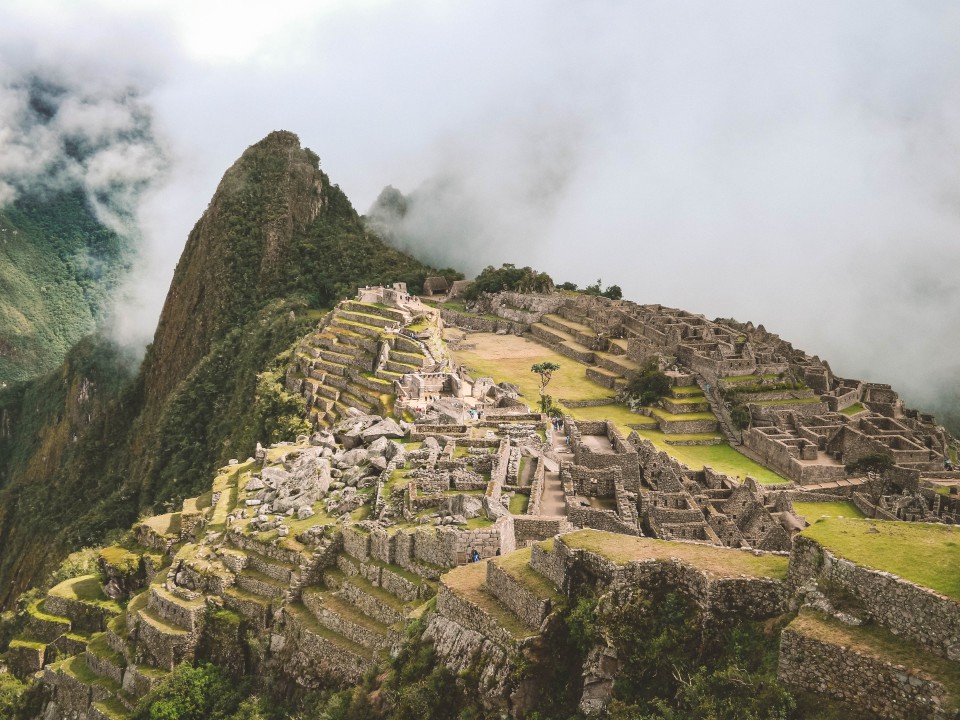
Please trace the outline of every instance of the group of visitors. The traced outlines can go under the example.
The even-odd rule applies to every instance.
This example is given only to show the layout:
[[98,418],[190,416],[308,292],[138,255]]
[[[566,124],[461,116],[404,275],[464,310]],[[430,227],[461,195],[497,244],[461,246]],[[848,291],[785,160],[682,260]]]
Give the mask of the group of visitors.
[[470,408],[469,411],[469,415],[471,420],[478,420],[482,419],[482,409],[478,409]]
[[560,417],[551,417],[550,421],[554,431],[562,431],[564,427],[564,420]]

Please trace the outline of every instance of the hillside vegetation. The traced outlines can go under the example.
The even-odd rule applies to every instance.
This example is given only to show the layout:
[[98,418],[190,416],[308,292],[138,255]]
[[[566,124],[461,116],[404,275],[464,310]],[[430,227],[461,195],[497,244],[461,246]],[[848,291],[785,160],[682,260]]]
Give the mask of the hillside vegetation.
[[0,540],[6,550],[0,563],[0,605],[9,606],[18,593],[40,580],[70,550],[100,541],[112,529],[128,526],[141,510],[175,504],[203,488],[212,470],[231,458],[251,455],[255,442],[275,440],[296,428],[301,407],[276,384],[283,353],[318,321],[321,310],[360,285],[406,280],[414,291],[433,270],[371,235],[345,195],[320,169],[317,155],[300,147],[296,134],[277,131],[252,147],[228,170],[209,207],[191,233],[177,269],[153,342],[138,373],[129,367],[118,350],[103,339],[84,342],[60,369],[0,394]]
[[56,367],[80,338],[91,332],[103,317],[110,294],[124,270],[127,251],[121,238],[98,222],[80,191],[51,194],[24,195],[15,203],[0,210],[0,386],[39,375]]

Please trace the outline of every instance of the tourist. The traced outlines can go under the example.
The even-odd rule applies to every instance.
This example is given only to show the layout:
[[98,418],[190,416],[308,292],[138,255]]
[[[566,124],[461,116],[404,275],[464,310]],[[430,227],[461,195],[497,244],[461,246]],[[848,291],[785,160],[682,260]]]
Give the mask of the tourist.
[[472,562],[478,562],[482,559],[479,553],[475,548],[472,553]]

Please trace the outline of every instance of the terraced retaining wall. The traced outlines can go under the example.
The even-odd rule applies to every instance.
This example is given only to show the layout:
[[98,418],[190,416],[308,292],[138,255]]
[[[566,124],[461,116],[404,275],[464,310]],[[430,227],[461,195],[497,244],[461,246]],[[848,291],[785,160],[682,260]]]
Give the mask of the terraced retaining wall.
[[952,599],[888,573],[863,567],[844,559],[839,558],[810,538],[799,536],[794,540],[790,561],[788,580],[796,588],[812,580],[824,580],[839,585],[856,598],[875,621],[898,635],[923,646],[941,656],[954,661],[960,660],[960,603]]

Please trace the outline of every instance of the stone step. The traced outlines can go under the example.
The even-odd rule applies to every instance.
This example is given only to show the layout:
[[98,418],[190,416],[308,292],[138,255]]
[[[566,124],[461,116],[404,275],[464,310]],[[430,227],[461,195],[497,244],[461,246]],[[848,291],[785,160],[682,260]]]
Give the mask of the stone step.
[[543,340],[551,344],[559,344],[563,342],[573,340],[571,336],[561,330],[555,329],[542,322],[540,323],[532,323],[530,331],[534,336]]
[[356,395],[350,390],[345,390],[341,393],[338,405],[343,404],[343,405],[356,408],[368,414],[374,414],[376,411],[376,406],[365,399]]
[[53,682],[57,687],[58,708],[65,717],[85,717],[89,719],[97,716],[89,711],[96,703],[113,705],[113,702],[120,703],[119,698],[123,691],[121,685],[109,678],[99,676],[88,666],[85,655],[81,654],[66,659],[53,667]]
[[421,366],[404,363],[390,359],[383,364],[382,368],[393,373],[404,374],[415,373],[421,371]]
[[240,589],[265,598],[276,599],[283,598],[290,589],[289,583],[284,583],[268,575],[246,567],[236,578],[236,586]]
[[119,686],[122,682],[127,662],[125,657],[111,648],[104,633],[99,633],[92,637],[85,650],[85,658],[87,665],[96,675],[110,679]]
[[275,600],[245,590],[234,585],[225,590],[222,596],[224,607],[244,617],[257,629],[262,631],[270,626],[275,605]]
[[338,350],[323,348],[317,348],[317,355],[315,359],[321,359],[325,361],[342,365],[349,365],[354,361],[356,356],[352,354],[343,353]]
[[314,396],[317,398],[321,398],[327,401],[334,402],[339,398],[340,390],[325,384],[319,384],[314,392]]
[[[321,336],[314,345],[314,348],[317,353],[314,357],[320,357],[319,352],[321,348],[336,353],[345,357],[350,357],[355,358],[369,354],[367,350],[353,342],[344,342],[336,335],[331,333]],[[359,338],[355,336],[351,336],[351,340],[358,340]]]
[[403,622],[412,608],[406,606],[403,600],[393,595],[384,588],[376,586],[361,575],[347,577],[336,595],[342,598],[365,614],[383,625],[388,626]]
[[393,394],[393,384],[392,380],[384,379],[366,374],[358,373],[352,374],[352,382],[376,394],[377,398],[381,394]]
[[313,361],[314,368],[321,371],[325,374],[342,376],[346,375],[349,366],[342,364],[328,361],[321,358],[319,358]]
[[342,304],[343,308],[349,311],[364,313],[370,315],[378,315],[403,324],[407,322],[408,314],[398,309],[388,307],[369,303],[365,303],[357,301],[348,301]]
[[528,627],[535,630],[540,628],[544,620],[561,601],[562,597],[553,584],[530,566],[531,548],[526,548],[490,560],[487,564],[486,584],[487,590]]
[[284,624],[289,634],[288,641],[295,643],[305,657],[314,660],[318,673],[331,673],[336,681],[346,684],[354,684],[360,681],[368,668],[372,666],[374,653],[369,649],[320,624],[308,608],[300,603],[294,603],[283,607]]
[[626,339],[608,338],[609,348],[609,352],[613,355],[626,355],[628,348],[628,342]]
[[334,329],[339,328],[348,331],[353,334],[372,339],[379,339],[383,331],[382,328],[369,324],[348,320],[338,317],[332,321],[331,328]]
[[123,680],[123,689],[128,697],[141,698],[153,690],[169,675],[169,671],[144,663],[127,665]]
[[379,406],[380,402],[380,396],[384,391],[378,389],[375,391],[358,383],[354,379],[345,390],[353,396],[375,407]]
[[114,652],[123,655],[128,662],[132,662],[133,658],[133,646],[128,640],[128,628],[125,614],[121,614],[112,619],[108,624],[105,635],[107,643]]
[[380,328],[384,328],[397,325],[398,321],[390,318],[349,309],[338,309],[335,314],[338,319]]
[[399,382],[402,381],[403,373],[393,372],[382,368],[375,371],[375,376],[391,383],[395,381]]
[[385,563],[379,560],[369,559],[359,566],[360,574],[369,582],[377,587],[382,588],[402,602],[412,604],[425,601],[435,596],[437,585],[436,581],[418,575],[397,565]]
[[388,648],[394,640],[388,626],[368,616],[347,601],[331,593],[310,587],[303,590],[302,601],[321,625],[372,651]]
[[421,353],[414,353],[395,350],[391,350],[389,354],[390,359],[396,362],[407,364],[420,368],[424,366],[428,361],[425,355]]
[[5,665],[9,672],[20,680],[25,680],[43,669],[53,655],[51,651],[55,651],[55,646],[25,635],[20,635],[10,640],[5,658]]
[[672,414],[696,413],[711,412],[710,404],[705,397],[695,398],[662,398],[662,405],[663,409]]
[[96,701],[91,705],[90,710],[87,716],[88,720],[123,720],[132,716],[133,708],[126,705],[123,701],[115,697]]
[[300,572],[300,565],[268,557],[252,550],[244,550],[247,557],[246,568],[259,572],[287,585],[299,580]]
[[69,579],[51,588],[44,603],[46,610],[54,615],[68,618],[71,623],[71,629],[92,632],[101,632],[105,630],[107,622],[122,611],[121,605],[104,594],[99,576],[88,575]]
[[64,634],[72,631],[72,625],[70,619],[47,611],[45,599],[38,598],[27,605],[27,633],[32,637],[40,641],[51,643]]
[[595,362],[599,367],[621,375],[625,377],[628,377],[639,370],[639,365],[624,356],[607,353],[595,353]]
[[437,598],[436,608],[438,613],[506,648],[515,649],[527,639],[537,634],[526,625],[488,591],[486,586],[487,560],[456,567],[441,577]]
[[150,587],[147,607],[155,612],[161,618],[171,623],[184,628],[191,632],[197,632],[202,622],[202,617],[206,608],[206,604],[202,596],[189,600],[176,595],[160,584],[155,584]]
[[398,351],[416,354],[422,354],[423,350],[419,342],[411,338],[402,335],[398,335],[395,340],[393,349]]
[[162,618],[152,608],[144,608],[138,612],[138,659],[142,655],[148,658],[149,663],[157,667],[172,670],[178,663],[191,658],[197,639],[187,630]]

